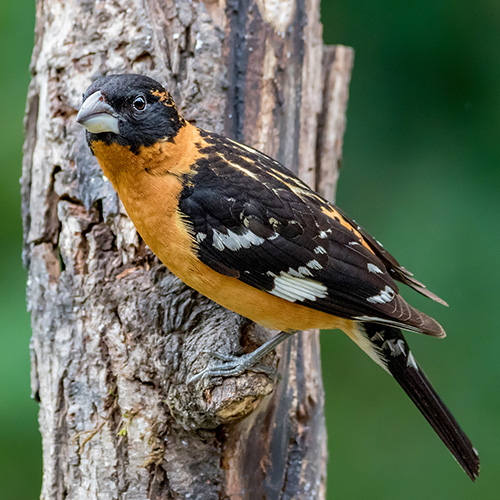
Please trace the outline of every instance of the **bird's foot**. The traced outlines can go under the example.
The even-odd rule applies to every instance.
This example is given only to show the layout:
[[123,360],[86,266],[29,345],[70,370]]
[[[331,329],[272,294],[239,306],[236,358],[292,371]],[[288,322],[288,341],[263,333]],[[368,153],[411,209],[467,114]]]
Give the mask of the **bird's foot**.
[[275,368],[257,363],[267,354],[272,351],[280,344],[291,336],[295,332],[289,332],[281,331],[274,337],[269,340],[254,351],[250,353],[240,356],[227,355],[219,353],[212,353],[213,356],[225,362],[206,369],[195,375],[188,380],[188,384],[196,382],[202,378],[222,376],[223,377],[228,377],[241,375],[244,371],[249,370],[262,373],[271,374],[275,372]]
[[264,373],[270,375],[275,372],[275,368],[258,362],[262,356],[255,356],[256,351],[239,356],[227,355],[216,352],[211,355],[216,358],[224,362],[206,368],[189,379],[188,384],[194,383],[204,378],[239,376],[247,370],[260,373]]

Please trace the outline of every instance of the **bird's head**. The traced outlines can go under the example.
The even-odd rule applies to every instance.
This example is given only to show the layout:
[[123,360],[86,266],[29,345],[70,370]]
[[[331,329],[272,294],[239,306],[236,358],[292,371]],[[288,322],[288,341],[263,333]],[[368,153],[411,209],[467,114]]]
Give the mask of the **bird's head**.
[[109,145],[115,143],[129,148],[132,152],[137,154],[142,146],[148,147],[160,141],[171,141],[185,123],[183,119],[179,114],[170,94],[156,81],[148,77],[135,74],[120,74],[101,77],[92,83],[83,96],[83,102],[77,116],[76,120],[87,129],[87,139],[91,148],[94,142],[99,141]]

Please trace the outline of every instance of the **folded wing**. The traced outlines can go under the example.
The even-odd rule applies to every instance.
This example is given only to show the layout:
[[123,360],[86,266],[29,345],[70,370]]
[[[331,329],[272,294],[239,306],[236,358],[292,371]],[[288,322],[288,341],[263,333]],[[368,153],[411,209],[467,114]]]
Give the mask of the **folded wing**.
[[206,140],[209,145],[200,151],[205,155],[198,161],[194,176],[187,180],[179,202],[180,213],[190,227],[200,260],[219,273],[234,277],[250,285],[291,302],[295,302],[336,316],[391,325],[439,337],[445,336],[443,329],[435,320],[411,307],[399,294],[395,278],[434,300],[442,301],[426,289],[371,237],[336,208],[311,190],[301,181],[277,162],[262,154],[216,135],[207,133]]

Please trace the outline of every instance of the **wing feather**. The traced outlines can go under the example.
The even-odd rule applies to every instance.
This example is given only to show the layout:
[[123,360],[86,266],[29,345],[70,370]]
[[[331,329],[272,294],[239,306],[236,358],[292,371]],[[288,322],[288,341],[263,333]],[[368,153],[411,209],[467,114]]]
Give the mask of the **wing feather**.
[[441,300],[429,292],[374,239],[336,208],[311,190],[300,180],[278,163],[267,156],[214,134],[205,133],[205,141],[209,145],[200,151],[204,155],[197,163],[194,174],[187,178],[179,202],[179,210],[191,229],[200,260],[219,273],[234,277],[261,290],[324,312],[342,317],[379,322],[437,336],[445,336],[442,327],[431,318],[408,305],[400,295],[395,278],[434,300]]

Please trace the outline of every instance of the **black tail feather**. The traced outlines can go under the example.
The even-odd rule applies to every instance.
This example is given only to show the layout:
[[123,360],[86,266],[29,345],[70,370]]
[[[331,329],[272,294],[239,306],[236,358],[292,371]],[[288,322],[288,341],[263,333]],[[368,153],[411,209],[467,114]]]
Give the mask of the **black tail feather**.
[[479,473],[479,457],[471,442],[443,402],[434,390],[426,376],[417,364],[400,330],[396,328],[383,326],[370,323],[363,324],[367,337],[376,349],[383,364],[409,396],[469,477],[474,481]]

